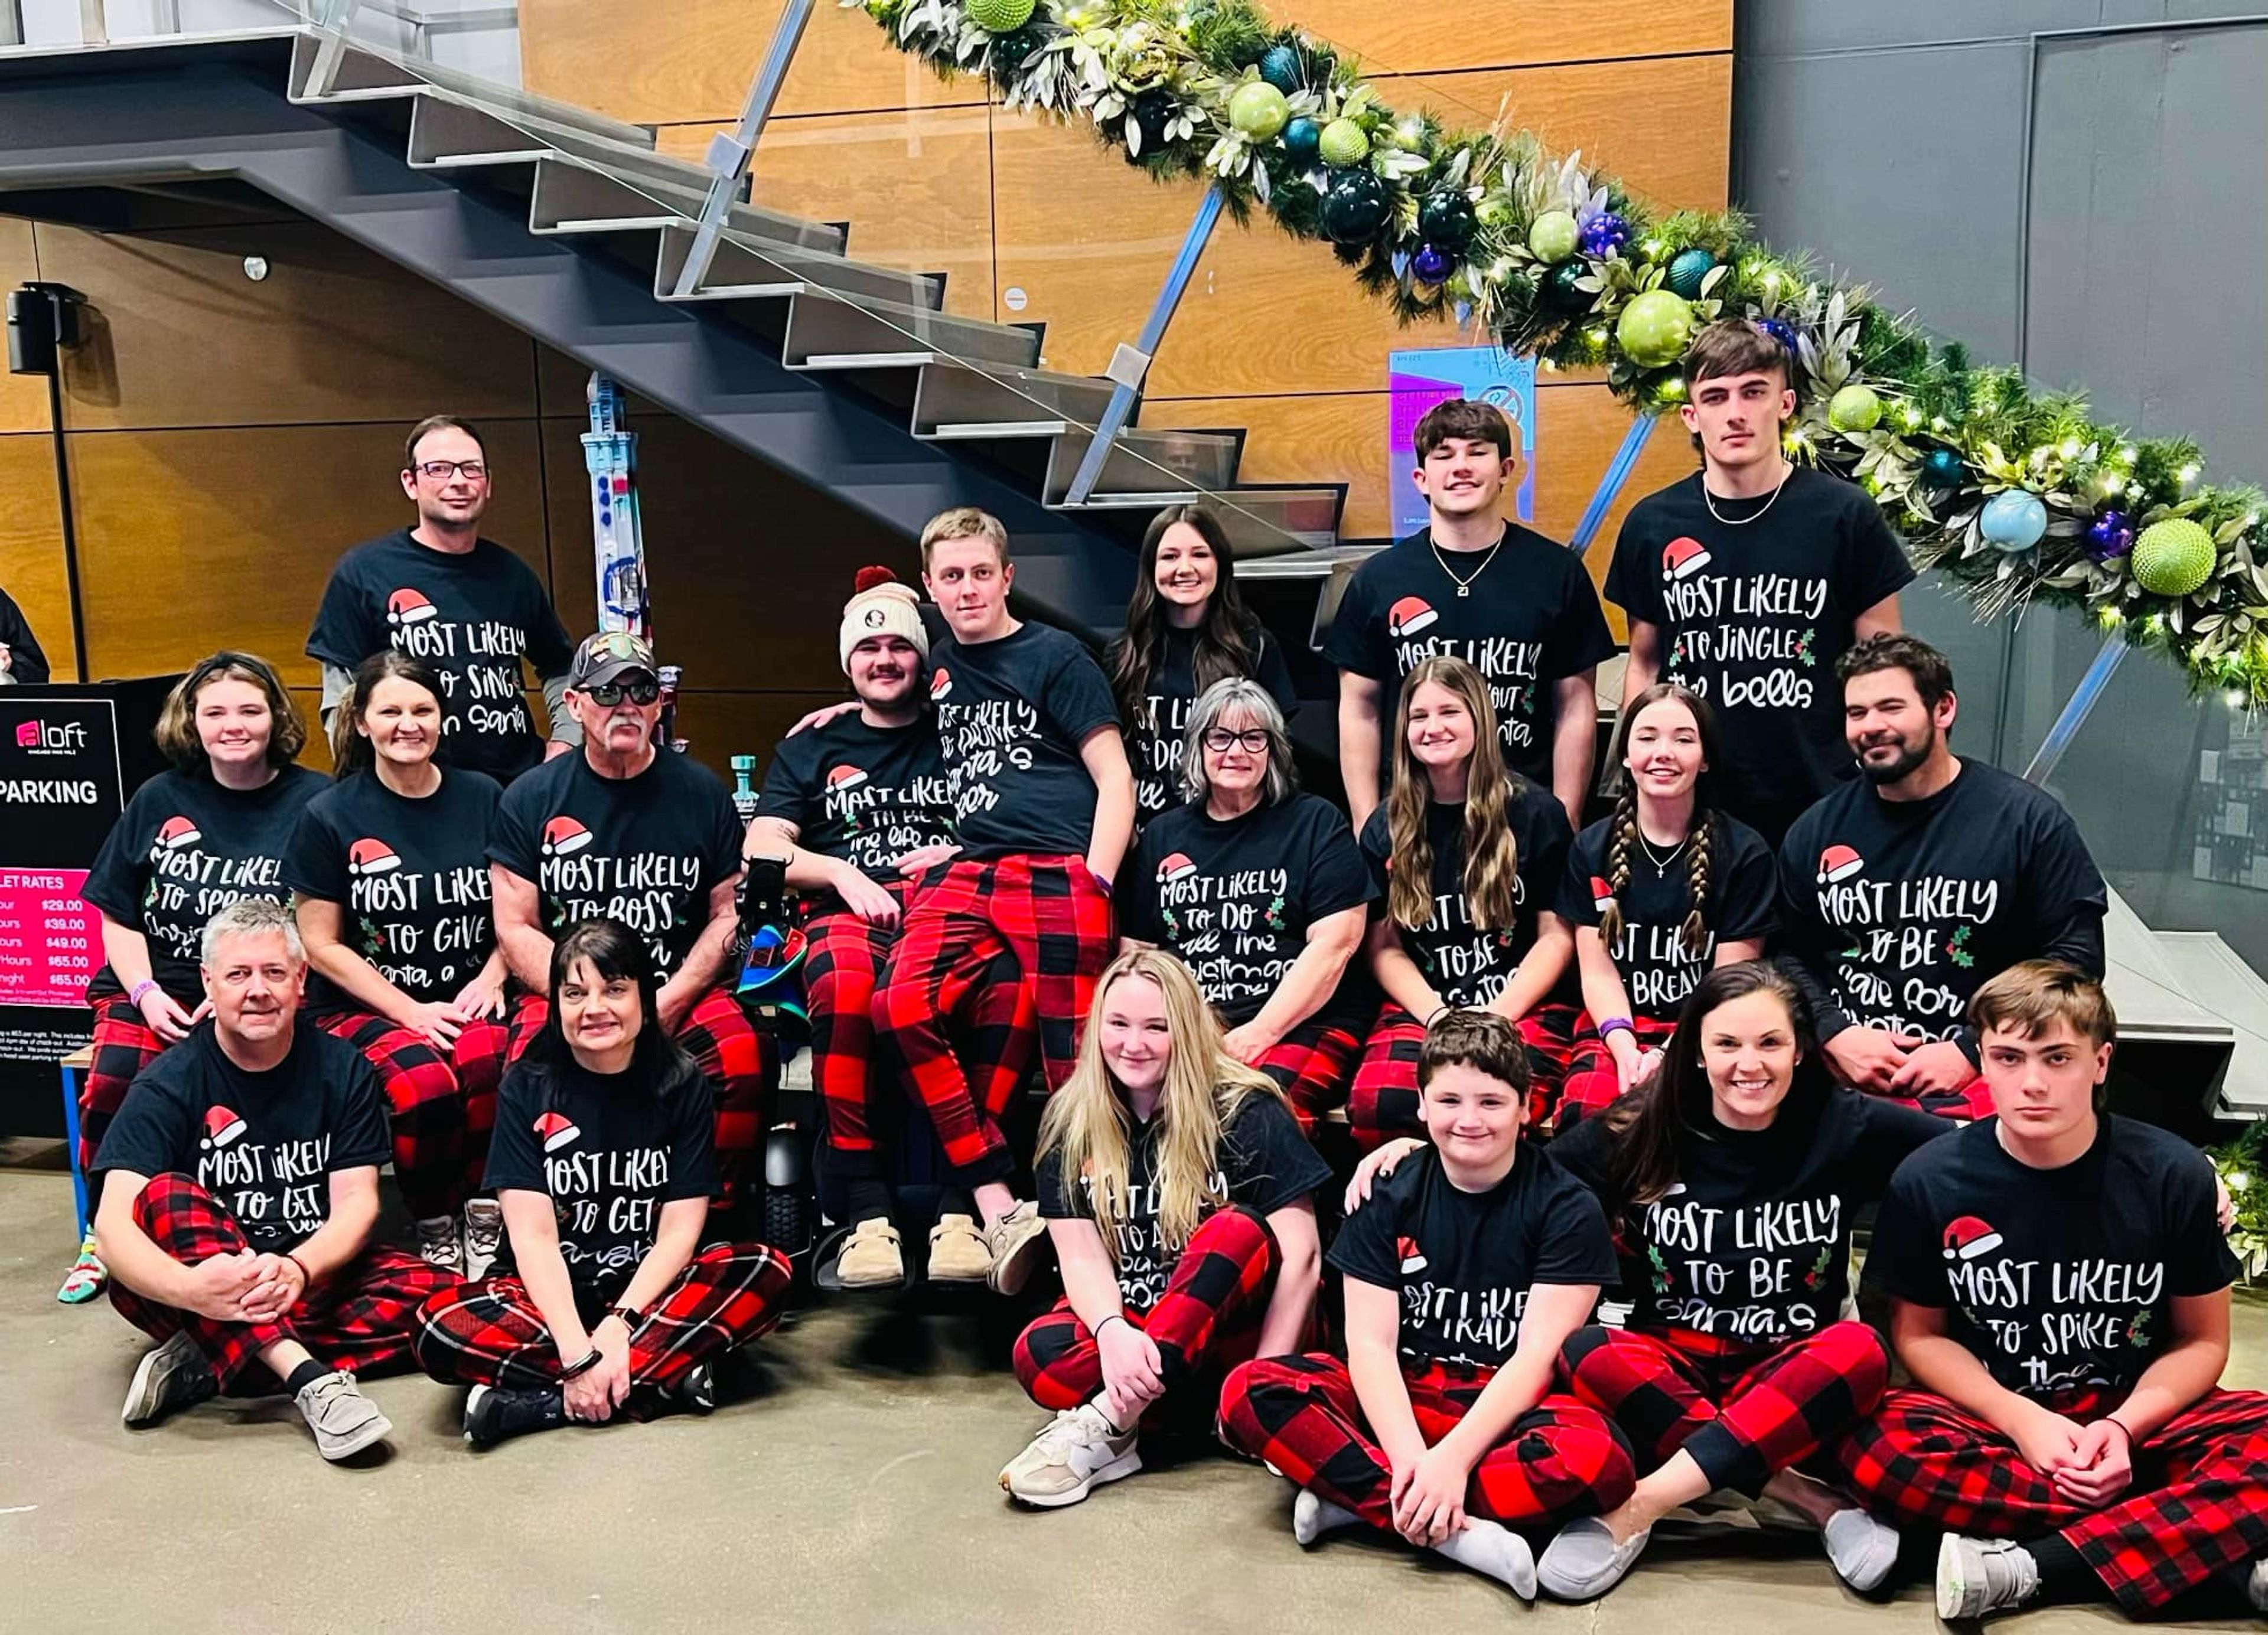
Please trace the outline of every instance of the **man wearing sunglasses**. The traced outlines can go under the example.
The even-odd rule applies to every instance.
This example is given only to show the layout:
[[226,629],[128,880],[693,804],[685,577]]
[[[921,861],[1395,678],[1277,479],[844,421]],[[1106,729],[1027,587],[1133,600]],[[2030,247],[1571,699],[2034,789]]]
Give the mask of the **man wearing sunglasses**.
[[768,1040],[755,1032],[732,992],[730,958],[739,921],[734,893],[741,870],[741,825],[723,781],[689,757],[657,747],[653,733],[661,708],[659,672],[650,644],[628,632],[599,632],[575,649],[563,697],[583,734],[580,751],[555,757],[512,785],[499,804],[488,847],[499,946],[523,993],[515,1005],[508,1059],[516,1060],[544,1024],[554,939],[583,920],[603,917],[621,922],[647,940],[662,980],[652,1011],[712,1081],[717,1117],[716,1148],[721,1202],[737,1200],[759,1144],[776,1066]]
[[[324,725],[348,692],[352,667],[389,646],[431,664],[443,683],[445,714],[439,758],[444,765],[479,770],[506,782],[578,742],[578,731],[561,699],[572,649],[541,581],[525,561],[477,532],[493,492],[493,476],[477,429],[457,416],[434,415],[418,423],[407,441],[399,481],[417,511],[417,523],[350,550],[334,568],[305,649],[324,666]],[[550,723],[550,746],[537,734],[525,694],[525,665],[541,681]]]

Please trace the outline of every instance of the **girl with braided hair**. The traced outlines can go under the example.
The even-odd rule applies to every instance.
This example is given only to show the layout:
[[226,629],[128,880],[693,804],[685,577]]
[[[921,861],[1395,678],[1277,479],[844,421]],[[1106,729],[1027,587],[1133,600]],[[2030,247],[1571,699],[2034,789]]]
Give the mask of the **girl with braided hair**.
[[1611,816],[1582,830],[1571,849],[1564,911],[1573,927],[1583,1003],[1596,1024],[1574,1044],[1557,1118],[1563,1129],[1651,1077],[1683,1002],[1709,968],[1756,958],[1772,926],[1776,898],[1772,853],[1756,832],[1713,807],[1704,789],[1717,750],[1713,715],[1702,698],[1675,683],[1657,683],[1638,694],[1627,716],[1616,803]]

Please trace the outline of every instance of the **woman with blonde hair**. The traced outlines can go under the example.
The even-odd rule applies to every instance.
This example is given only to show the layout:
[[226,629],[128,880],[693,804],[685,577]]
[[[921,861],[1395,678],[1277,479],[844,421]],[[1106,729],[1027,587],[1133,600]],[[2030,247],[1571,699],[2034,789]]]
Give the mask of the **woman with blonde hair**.
[[1364,826],[1359,841],[1381,893],[1383,912],[1372,920],[1366,945],[1372,971],[1387,999],[1355,1079],[1348,1111],[1355,1139],[1365,1148],[1420,1128],[1417,1064],[1428,1025],[1453,1009],[1485,1008],[1514,1023],[1531,1058],[1530,1125],[1542,1128],[1558,1091],[1580,1022],[1568,977],[1573,937],[1557,909],[1572,834],[1564,809],[1550,792],[1506,766],[1488,686],[1473,666],[1454,656],[1422,661],[1403,683],[1397,708],[1390,791]]
[[1066,1295],[1019,1338],[1013,1362],[1027,1393],[1057,1417],[1000,1474],[1012,1498],[1039,1508],[1067,1506],[1140,1468],[1138,1433],[1167,1404],[1192,1404],[1209,1430],[1219,1381],[1235,1362],[1297,1351],[1306,1338],[1321,1263],[1312,1195],[1330,1180],[1271,1081],[1224,1052],[1219,1025],[1187,969],[1171,955],[1144,948],[1121,954],[1101,976],[1074,1072],[1043,1111],[1035,1180],[1062,1270]]

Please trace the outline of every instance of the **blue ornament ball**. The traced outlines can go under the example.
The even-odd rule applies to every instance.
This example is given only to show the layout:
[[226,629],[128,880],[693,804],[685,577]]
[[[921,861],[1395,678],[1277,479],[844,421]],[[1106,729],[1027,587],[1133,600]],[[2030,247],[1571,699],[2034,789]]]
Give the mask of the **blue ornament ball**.
[[1995,495],[1987,501],[1980,516],[1979,525],[1983,538],[1998,549],[2013,554],[2032,549],[2043,535],[2048,523],[2046,508],[2039,497],[2021,489],[2009,489]]
[[1922,474],[1926,482],[1934,488],[1948,488],[1958,486],[1964,479],[1966,464],[1959,451],[1950,448],[1939,447],[1930,450],[1922,461]]
[[2117,510],[2108,510],[2099,514],[2090,524],[2087,535],[2090,554],[2097,562],[2107,562],[2126,555],[2134,545],[2136,533],[2126,514]]
[[1280,44],[1269,48],[1259,60],[1258,70],[1261,79],[1288,96],[1303,88],[1304,76],[1300,53],[1291,45]]
[[1764,317],[1755,320],[1756,327],[1771,336],[1793,355],[1797,349],[1797,334],[1793,326],[1778,317]]
[[1579,242],[1582,253],[1593,259],[1599,259],[1621,247],[1628,242],[1630,231],[1627,223],[1614,212],[1603,211],[1593,216],[1580,226]]
[[1715,258],[1706,250],[1690,247],[1672,259],[1666,270],[1665,285],[1674,293],[1689,301],[1700,297],[1702,282],[1716,265]]
[[1454,263],[1449,254],[1436,246],[1426,244],[1418,250],[1411,262],[1412,275],[1418,282],[1425,285],[1439,285],[1446,280],[1453,269]]
[[1320,158],[1321,128],[1313,118],[1299,116],[1291,120],[1283,129],[1280,138],[1287,156],[1294,165],[1303,170],[1314,167]]

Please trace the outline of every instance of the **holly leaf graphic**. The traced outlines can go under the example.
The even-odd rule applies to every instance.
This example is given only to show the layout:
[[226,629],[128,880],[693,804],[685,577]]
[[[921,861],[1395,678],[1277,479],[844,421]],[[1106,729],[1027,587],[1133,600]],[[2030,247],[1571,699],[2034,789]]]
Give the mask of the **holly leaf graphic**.
[[1813,645],[1816,633],[1808,629],[1799,640],[1795,651],[1795,656],[1800,664],[1808,668],[1816,666],[1816,658]]
[[1964,925],[1957,928],[1947,946],[1947,951],[1955,965],[1962,970],[1974,967],[1975,957],[1969,949],[1968,945],[1974,926]]

